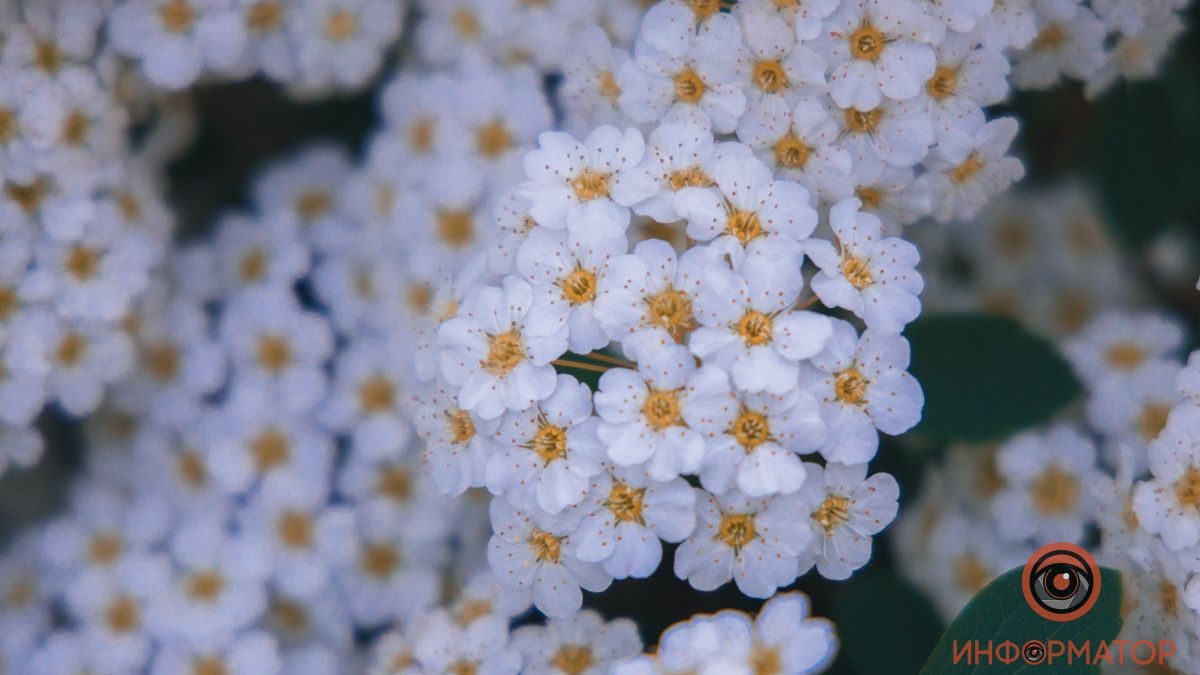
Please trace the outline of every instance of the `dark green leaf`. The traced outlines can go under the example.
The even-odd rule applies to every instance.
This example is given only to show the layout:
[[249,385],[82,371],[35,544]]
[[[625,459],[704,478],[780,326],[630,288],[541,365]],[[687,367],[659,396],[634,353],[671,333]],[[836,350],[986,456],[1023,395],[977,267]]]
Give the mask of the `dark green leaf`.
[[1028,605],[1020,588],[1022,568],[1018,567],[997,578],[968,603],[944,634],[921,671],[921,675],[976,675],[1023,672],[1027,667],[1031,672],[1076,673],[1099,673],[1099,667],[1076,664],[1068,666],[1060,656],[1052,664],[1043,663],[1038,666],[1026,666],[1020,657],[1008,666],[997,662],[969,665],[963,659],[957,664],[953,664],[953,651],[956,640],[960,647],[972,640],[995,645],[1010,640],[1019,650],[1028,640],[1075,642],[1078,646],[1090,639],[1093,649],[1099,641],[1108,641],[1115,638],[1122,625],[1120,610],[1122,591],[1120,572],[1102,567],[1100,595],[1094,607],[1084,616],[1069,622],[1054,622],[1038,616]]
[[926,400],[922,421],[916,430],[939,439],[977,442],[1001,439],[1015,432],[1046,421],[1071,401],[1081,389],[1069,366],[1047,340],[1031,335],[1011,319],[983,314],[927,315],[910,325],[905,333],[912,344],[911,371],[924,389]]
[[856,576],[839,589],[834,598],[833,616],[843,648],[839,661],[845,660],[857,675],[891,675],[897,673],[916,673],[937,641],[944,624],[922,595],[897,576],[870,570]]

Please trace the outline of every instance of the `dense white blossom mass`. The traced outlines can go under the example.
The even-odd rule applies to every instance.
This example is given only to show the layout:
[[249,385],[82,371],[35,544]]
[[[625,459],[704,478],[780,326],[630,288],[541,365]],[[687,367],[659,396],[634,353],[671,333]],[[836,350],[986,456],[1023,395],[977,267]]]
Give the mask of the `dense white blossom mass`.
[[[34,464],[43,450],[34,422],[47,405],[84,420],[85,460],[61,515],[16,537],[0,561],[0,672],[228,675],[290,673],[804,673],[828,667],[839,643],[801,593],[776,593],[807,573],[843,581],[869,562],[873,540],[897,515],[897,480],[870,468],[883,435],[899,436],[919,422],[924,399],[902,330],[920,314],[927,281],[941,305],[943,282],[927,264],[951,228],[941,225],[919,249],[906,228],[920,220],[970,220],[1025,173],[1010,149],[1020,125],[991,111],[1017,88],[1040,89],[1074,78],[1094,96],[1119,79],[1150,78],[1181,29],[1182,0],[544,0],[61,0],[0,0],[0,468]],[[919,540],[969,551],[979,565],[999,565],[1001,544],[970,517],[1023,524],[997,538],[1077,540],[1113,499],[1043,485],[1047,477],[1075,487],[1099,483],[1101,454],[1123,458],[1113,487],[1131,506],[1109,525],[1144,545],[1146,583],[1168,578],[1181,599],[1195,596],[1187,554],[1200,542],[1200,370],[1177,363],[1181,332],[1170,318],[1108,314],[1062,345],[1090,392],[1088,411],[1105,448],[1069,423],[1018,437],[995,453],[999,484],[986,506],[955,514]],[[189,145],[194,117],[178,89],[259,75],[304,99],[377,86],[380,123],[360,157],[317,142],[271,164],[253,181],[251,205],[222,215],[205,237],[177,243],[164,195],[164,165]],[[584,597],[624,578],[647,578],[661,566],[671,544],[674,574],[702,592],[728,584],[766,603],[756,617],[729,610],[673,625],[647,654],[635,625],[582,608]],[[986,278],[1031,283],[988,253]],[[1196,639],[1193,606],[1165,626]],[[990,251],[986,224],[952,226]],[[1019,254],[1049,256],[1039,229]],[[513,628],[532,606],[547,620]],[[983,581],[1004,566],[967,570]]]

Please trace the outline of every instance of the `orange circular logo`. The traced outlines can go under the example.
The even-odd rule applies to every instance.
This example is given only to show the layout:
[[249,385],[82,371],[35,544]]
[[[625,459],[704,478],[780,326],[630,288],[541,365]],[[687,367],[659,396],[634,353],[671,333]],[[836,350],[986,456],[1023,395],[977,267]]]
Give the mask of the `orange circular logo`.
[[1085,550],[1077,545],[1061,542],[1043,546],[1031,555],[1023,569],[1021,581],[1025,599],[1031,608],[1040,616],[1053,621],[1064,622],[1079,618],[1092,609],[1098,599],[1101,586],[1101,576],[1100,569],[1093,557]]

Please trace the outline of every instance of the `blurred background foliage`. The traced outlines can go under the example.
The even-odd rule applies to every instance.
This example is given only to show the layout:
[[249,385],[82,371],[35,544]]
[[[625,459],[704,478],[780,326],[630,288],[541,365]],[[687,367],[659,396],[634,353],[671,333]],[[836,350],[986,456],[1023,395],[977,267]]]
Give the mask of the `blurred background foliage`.
[[[1021,122],[1020,153],[1027,166],[1026,185],[1048,182],[1064,176],[1084,175],[1101,197],[1112,225],[1128,256],[1164,306],[1188,320],[1193,338],[1200,333],[1200,293],[1162,283],[1146,249],[1172,228],[1182,228],[1194,258],[1200,226],[1200,35],[1189,29],[1157,81],[1116,87],[1096,102],[1086,101],[1079,85],[1067,84],[1045,93],[1022,93],[996,112],[1015,114]],[[892,472],[901,484],[901,504],[919,492],[923,464],[939,456],[947,441],[995,440],[1045,420],[1064,407],[1078,404],[1079,385],[1049,344],[1004,318],[960,315],[923,317],[907,329],[914,351],[913,371],[925,387],[927,402],[922,425],[900,440],[885,437],[871,470]],[[190,92],[197,115],[197,137],[190,150],[170,167],[168,190],[183,240],[205,230],[222,211],[249,206],[248,185],[266,162],[315,140],[335,140],[357,154],[377,120],[372,93],[313,103],[296,102],[263,81],[201,86]],[[917,673],[946,627],[926,599],[899,576],[892,558],[892,528],[876,541],[872,563],[848,582],[834,583],[809,573],[794,586],[812,597],[814,614],[834,619],[844,644],[869,645],[868,649],[843,650],[831,671],[840,675]],[[607,615],[633,617],[650,643],[665,627],[692,614],[734,608],[755,611],[762,602],[745,597],[729,585],[713,593],[699,593],[673,575],[671,545],[657,573],[649,579],[617,581],[603,596],[589,596],[585,602]],[[79,463],[80,431],[76,422],[50,410],[39,423],[47,439],[44,460],[27,471],[9,471],[0,482],[0,540],[58,508],[68,476]],[[1194,5],[1187,24],[1196,25],[1200,13]]]

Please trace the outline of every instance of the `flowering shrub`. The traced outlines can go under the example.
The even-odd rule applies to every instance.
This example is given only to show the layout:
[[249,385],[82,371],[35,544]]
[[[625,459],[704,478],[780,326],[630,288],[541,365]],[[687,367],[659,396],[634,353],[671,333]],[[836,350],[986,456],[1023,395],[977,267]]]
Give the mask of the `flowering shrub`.
[[[43,453],[34,422],[47,403],[83,423],[87,451],[62,515],[19,533],[0,562],[0,670],[24,673],[477,673],[818,672],[832,664],[840,642],[830,621],[812,617],[807,596],[781,591],[806,575],[842,582],[869,563],[876,537],[896,518],[901,489],[892,474],[871,468],[883,436],[901,436],[920,422],[926,394],[911,373],[906,327],[920,316],[927,279],[937,306],[947,306],[937,255],[952,237],[987,233],[991,202],[1025,174],[1010,149],[1020,125],[997,111],[1015,88],[1046,89],[1069,77],[1097,96],[1119,78],[1149,78],[1182,26],[1179,0],[819,0],[665,1],[377,0],[0,0],[0,460],[28,467]],[[1080,538],[1113,496],[1126,494],[1156,557],[1135,558],[1186,590],[1178,554],[1200,541],[1194,492],[1163,489],[1192,479],[1195,429],[1193,366],[1171,390],[1182,334],[1170,320],[1111,315],[1062,347],[1088,388],[1091,425],[1114,441],[1124,472],[1110,482],[1091,438],[1068,425],[1017,437],[996,454],[1003,485],[985,508],[954,512],[956,529],[913,538],[901,557],[922,586],[921,545],[977,546],[980,585],[1026,542]],[[189,145],[194,118],[179,89],[260,75],[303,100],[377,87],[379,122],[360,157],[319,141],[267,166],[253,182],[249,204],[223,213],[200,238],[175,238],[163,186],[167,164]],[[655,638],[582,605],[617,580],[650,578],[668,557],[674,575],[702,593],[731,583],[743,596],[766,601],[754,616],[733,609],[691,617]],[[920,249],[907,228],[920,220],[968,221],[987,208],[979,224],[936,225]],[[924,509],[944,509],[954,493],[925,491]],[[954,610],[968,595],[938,600]]]

